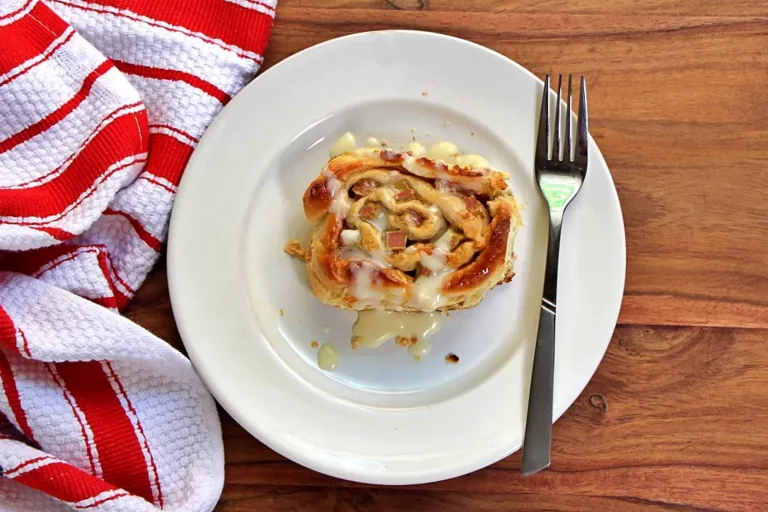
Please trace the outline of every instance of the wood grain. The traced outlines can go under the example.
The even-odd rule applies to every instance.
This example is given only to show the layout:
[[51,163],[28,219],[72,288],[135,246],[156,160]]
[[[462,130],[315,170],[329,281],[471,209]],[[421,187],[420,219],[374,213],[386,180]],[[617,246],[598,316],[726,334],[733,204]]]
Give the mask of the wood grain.
[[768,14],[768,4],[751,0],[730,0],[726,2],[719,0],[614,0],[609,2],[602,0],[574,0],[566,2],[558,0],[397,0],[280,0],[280,8],[352,9],[381,10],[412,10],[436,12],[512,13],[557,13],[580,14],[628,14],[632,15],[649,14],[682,15],[736,16],[754,15],[758,16]]
[[[739,2],[643,1],[604,2],[480,1],[464,3],[448,0],[426,2],[425,10],[392,9],[386,1],[340,0],[317,3],[301,0],[288,0],[281,5],[266,61],[269,65],[309,46],[347,33],[392,28],[430,30],[462,37],[495,49],[540,75],[552,70],[585,74],[589,77],[591,130],[611,168],[621,200],[626,227],[628,261],[625,303],[620,322],[630,324],[768,327],[768,202],[764,200],[768,184],[768,97],[758,92],[768,77],[768,4]],[[569,14],[582,11],[596,14]]]
[[732,510],[757,510],[768,501],[768,360],[768,352],[761,349],[768,339],[768,331],[752,330],[633,326],[619,328],[599,370],[579,399],[554,426],[553,468],[524,480],[519,477],[519,453],[471,475],[439,483],[396,490],[360,485],[337,480],[304,469],[268,450],[224,415],[224,430],[227,465],[226,482],[220,510],[248,510],[251,506],[273,503],[308,507],[320,502],[323,509],[352,510],[387,510],[411,503],[427,510],[518,510],[594,510],[600,506],[613,510]]
[[[554,427],[553,468],[525,480],[519,479],[519,453],[477,473],[444,482],[395,490],[340,481],[305,469],[269,450],[221,411],[227,465],[225,487],[219,510],[282,510],[292,506],[300,510],[386,510],[411,504],[425,510],[497,510],[594,510],[600,507],[617,510],[757,510],[768,501],[768,355],[768,330],[723,328],[624,326],[618,328],[603,362],[584,392]],[[154,279],[142,288],[125,315],[180,348],[162,279]],[[159,268],[155,275],[163,277],[164,271]]]
[[467,492],[437,492],[425,490],[366,488],[335,488],[331,487],[317,488],[281,486],[241,486],[227,493],[218,506],[216,511],[245,512],[260,510],[301,512],[305,511],[332,510],[336,512],[368,512],[400,510],[454,512],[542,511],[592,512],[599,510],[630,512],[646,512],[680,510],[677,506],[648,500],[541,494],[502,494]]
[[[524,480],[519,477],[519,453],[468,476],[424,486],[385,488],[341,481],[304,469],[266,448],[222,412],[227,480],[217,511],[286,510],[384,511],[388,510],[463,511],[467,510],[646,511],[662,510],[759,511],[768,503],[768,257],[768,97],[761,92],[768,75],[768,2],[741,0],[349,0],[282,0],[266,60],[268,66],[313,44],[350,33],[391,28],[431,30],[466,38],[504,53],[540,76],[550,70],[587,74],[590,85],[591,130],[611,168],[621,200],[627,234],[628,276],[620,323],[603,362],[584,392],[554,427],[553,468]],[[183,351],[170,309],[164,264],[162,260],[124,314]]]

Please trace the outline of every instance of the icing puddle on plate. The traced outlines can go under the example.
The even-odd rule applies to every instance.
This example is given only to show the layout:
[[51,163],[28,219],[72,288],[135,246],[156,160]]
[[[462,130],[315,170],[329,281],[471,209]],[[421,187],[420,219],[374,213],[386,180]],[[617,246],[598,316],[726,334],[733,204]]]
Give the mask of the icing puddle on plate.
[[364,347],[369,348],[376,348],[389,339],[394,339],[399,346],[407,346],[410,353],[418,360],[430,352],[429,338],[440,326],[444,318],[442,314],[436,312],[430,313],[413,313],[390,311],[369,310],[358,312],[358,318],[353,327],[352,348]]
[[[439,328],[444,320],[445,316],[439,312],[423,313],[371,310],[358,312],[358,318],[353,327],[352,334],[352,348],[374,349],[380,347],[384,342],[393,339],[397,345],[407,347],[408,352],[418,361],[431,351],[430,338]],[[339,363],[339,350],[332,344],[326,343],[320,346],[317,355],[317,362],[320,369],[327,371],[334,371]]]

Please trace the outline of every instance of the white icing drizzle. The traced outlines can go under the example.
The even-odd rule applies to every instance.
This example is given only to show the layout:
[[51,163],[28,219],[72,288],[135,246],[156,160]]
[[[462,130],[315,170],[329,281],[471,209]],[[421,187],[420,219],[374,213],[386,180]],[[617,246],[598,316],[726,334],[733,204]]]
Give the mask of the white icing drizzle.
[[378,250],[371,251],[370,255],[370,259],[373,263],[382,268],[388,268],[391,266],[387,260],[388,252],[386,249],[380,249]]
[[423,356],[425,356],[431,352],[432,347],[429,342],[429,338],[419,338],[416,343],[412,344],[408,347],[408,352],[413,356],[416,361],[420,361]]
[[352,203],[342,183],[330,172],[325,168],[322,174],[326,179],[326,187],[332,198],[332,202],[329,208],[330,213],[346,216],[350,208]]
[[387,217],[386,213],[380,209],[376,215],[373,219],[368,220],[368,222],[375,226],[378,230],[382,232],[386,231],[388,226]]
[[450,252],[451,248],[451,243],[454,236],[457,236],[457,232],[453,228],[449,228],[435,243],[435,247],[444,253]]
[[455,144],[444,141],[436,143],[432,146],[427,154],[427,157],[434,160],[440,160],[447,163],[452,164],[456,163],[456,157],[458,156],[459,150]]
[[334,345],[329,343],[325,343],[319,347],[317,355],[317,362],[319,368],[325,371],[332,371],[336,369],[339,363],[339,355],[338,351]]
[[462,167],[481,168],[490,168],[490,164],[488,160],[481,156],[473,154],[465,155],[456,157],[456,164]]
[[359,230],[342,230],[341,234],[341,238],[343,245],[353,245],[359,242],[361,238],[361,234]]
[[335,141],[330,150],[329,153],[331,157],[335,157],[344,153],[348,152],[355,151],[356,147],[356,138],[351,132],[347,132]]
[[415,157],[421,157],[426,155],[427,151],[424,145],[419,142],[414,141],[408,144],[406,151]]
[[445,256],[442,251],[434,250],[432,254],[428,254],[423,252],[420,254],[421,260],[422,265],[426,268],[433,272],[438,272],[443,269],[445,261]]
[[413,286],[411,296],[409,297],[408,306],[418,309],[422,311],[431,312],[436,310],[444,304],[444,298],[440,293],[440,288],[446,273],[444,272],[435,272],[428,276],[423,275],[416,279]]
[[440,293],[440,289],[445,278],[453,269],[447,266],[446,258],[451,249],[451,241],[456,232],[452,229],[448,229],[435,243],[432,254],[420,253],[422,265],[430,271],[430,275],[421,275],[415,280],[411,295],[407,304],[408,306],[426,311],[433,311],[445,304],[444,298]]
[[387,260],[387,252],[385,249],[375,250],[370,253],[365,251],[356,245],[350,245],[342,248],[341,253],[341,257],[350,261],[362,261],[371,263],[380,268],[389,268],[390,264]]
[[[382,294],[372,286],[374,273],[376,270],[373,265],[363,265],[353,271],[353,280],[352,285],[349,290],[350,294],[358,300],[354,304],[355,309],[362,309],[371,305],[377,305],[381,298]],[[366,254],[366,260],[369,258]]]
[[381,148],[372,148],[367,147],[363,148],[359,148],[354,151],[355,155],[360,156],[366,156],[375,158],[380,154]]

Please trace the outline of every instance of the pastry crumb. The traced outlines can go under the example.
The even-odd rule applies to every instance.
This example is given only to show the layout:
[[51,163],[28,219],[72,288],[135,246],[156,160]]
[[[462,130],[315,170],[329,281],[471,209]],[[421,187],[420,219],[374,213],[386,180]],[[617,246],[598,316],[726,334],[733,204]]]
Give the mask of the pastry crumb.
[[302,259],[306,260],[307,254],[306,250],[304,249],[299,241],[295,239],[290,239],[284,248],[284,252],[292,256]]
[[351,340],[351,345],[353,349],[357,349],[360,343],[361,337],[356,335],[357,336],[353,336]]
[[381,139],[380,144],[381,147],[387,147],[388,145],[388,141],[385,139]]
[[452,353],[450,353],[445,356],[445,362],[451,364],[455,364],[459,363],[460,359],[458,356]]
[[423,91],[421,94],[422,96],[426,96],[428,95],[428,91]]
[[401,336],[399,335],[395,337],[395,343],[399,346],[407,347],[414,343],[416,341],[412,341],[411,338],[405,337],[407,336]]
[[318,342],[313,340],[311,343],[311,347],[313,348],[317,348],[319,345],[319,343]]
[[284,310],[281,308],[279,311],[281,317],[284,316]]

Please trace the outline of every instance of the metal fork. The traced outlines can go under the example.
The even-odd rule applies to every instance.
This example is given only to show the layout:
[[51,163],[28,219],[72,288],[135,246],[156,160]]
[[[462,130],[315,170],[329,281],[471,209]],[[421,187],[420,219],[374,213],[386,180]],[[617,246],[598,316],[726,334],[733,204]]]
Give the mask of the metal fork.
[[576,133],[577,143],[574,153],[571,115],[572,101],[572,75],[568,76],[568,91],[565,121],[565,140],[561,157],[561,97],[562,75],[558,78],[557,99],[555,116],[554,143],[551,145],[550,112],[550,76],[546,75],[544,85],[535,156],[535,173],[539,188],[549,207],[550,226],[543,294],[531,381],[522,458],[522,476],[529,476],[549,466],[551,458],[551,438],[553,415],[553,388],[558,265],[562,222],[565,209],[580,189],[586,176],[588,160],[588,126],[586,80],[581,76],[578,122]]

